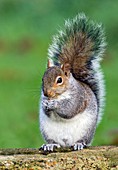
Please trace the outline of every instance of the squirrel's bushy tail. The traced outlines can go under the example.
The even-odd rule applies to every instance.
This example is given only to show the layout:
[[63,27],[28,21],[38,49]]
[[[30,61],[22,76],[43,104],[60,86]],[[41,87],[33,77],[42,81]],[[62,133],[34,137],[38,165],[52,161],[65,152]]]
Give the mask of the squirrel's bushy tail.
[[49,48],[49,59],[53,66],[54,65],[61,65],[67,63],[69,64],[71,72],[75,78],[76,79],[89,85],[90,89],[91,88],[95,95],[97,99],[99,112],[101,112],[102,107],[104,102],[103,103],[104,93],[104,89],[103,76],[101,72],[99,67],[99,63],[102,57],[106,44],[105,45],[105,40],[104,31],[101,24],[98,24],[90,20],[83,14],[78,14],[74,19],[65,21],[65,26],[63,31],[59,31],[57,35],[53,37],[53,42],[51,46]]

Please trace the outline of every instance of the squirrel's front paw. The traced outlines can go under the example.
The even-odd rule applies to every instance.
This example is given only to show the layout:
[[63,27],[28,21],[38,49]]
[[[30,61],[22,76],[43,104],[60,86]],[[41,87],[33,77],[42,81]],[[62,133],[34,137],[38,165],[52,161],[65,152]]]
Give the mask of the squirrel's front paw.
[[49,100],[48,105],[49,110],[50,109],[54,109],[56,106],[56,101],[52,100]]
[[55,143],[56,144],[43,144],[39,150],[48,151],[54,151],[55,148],[60,148],[61,146],[60,145]]
[[43,100],[42,102],[43,108],[47,111],[55,109],[56,105],[56,102],[53,100]]
[[76,143],[73,145],[73,150],[81,150],[86,147],[86,144],[84,143],[80,143],[82,142],[78,143],[80,142]]

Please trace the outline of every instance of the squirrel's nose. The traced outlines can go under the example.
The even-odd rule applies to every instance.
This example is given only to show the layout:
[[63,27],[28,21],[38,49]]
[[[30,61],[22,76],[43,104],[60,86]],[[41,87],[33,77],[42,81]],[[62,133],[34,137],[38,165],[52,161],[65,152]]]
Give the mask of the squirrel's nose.
[[47,90],[47,96],[50,97],[54,97],[55,95],[54,91],[50,90]]

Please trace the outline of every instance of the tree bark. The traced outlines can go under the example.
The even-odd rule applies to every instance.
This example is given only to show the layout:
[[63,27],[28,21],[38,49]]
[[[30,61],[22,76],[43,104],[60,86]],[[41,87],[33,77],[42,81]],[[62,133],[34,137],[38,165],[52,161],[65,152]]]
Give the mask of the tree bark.
[[0,170],[4,169],[5,170],[11,169],[12,170],[16,169],[25,170],[29,169],[30,170],[51,170],[49,169],[58,170],[96,170],[94,169],[101,170],[117,170],[118,168],[118,146],[101,146],[99,147],[89,147],[85,149],[78,151],[74,151],[73,152],[71,148],[63,148],[55,149],[55,152],[47,152],[39,151],[39,149],[0,149]]

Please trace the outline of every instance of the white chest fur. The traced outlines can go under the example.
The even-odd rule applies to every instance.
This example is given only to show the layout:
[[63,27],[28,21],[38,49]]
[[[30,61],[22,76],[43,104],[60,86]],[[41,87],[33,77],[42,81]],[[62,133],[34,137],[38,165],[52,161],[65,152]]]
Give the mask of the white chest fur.
[[[84,112],[77,115],[74,118],[66,120],[67,119],[58,118],[56,114],[56,118],[55,119],[55,114],[50,118],[46,116],[42,109],[40,111],[40,126],[42,134],[47,138],[51,140],[51,139],[62,146],[69,146],[73,145],[79,140],[83,139],[89,132],[92,127],[95,126],[95,122],[97,115],[95,110],[95,113],[91,113],[90,111],[85,110]],[[54,119],[53,117],[54,115]]]

